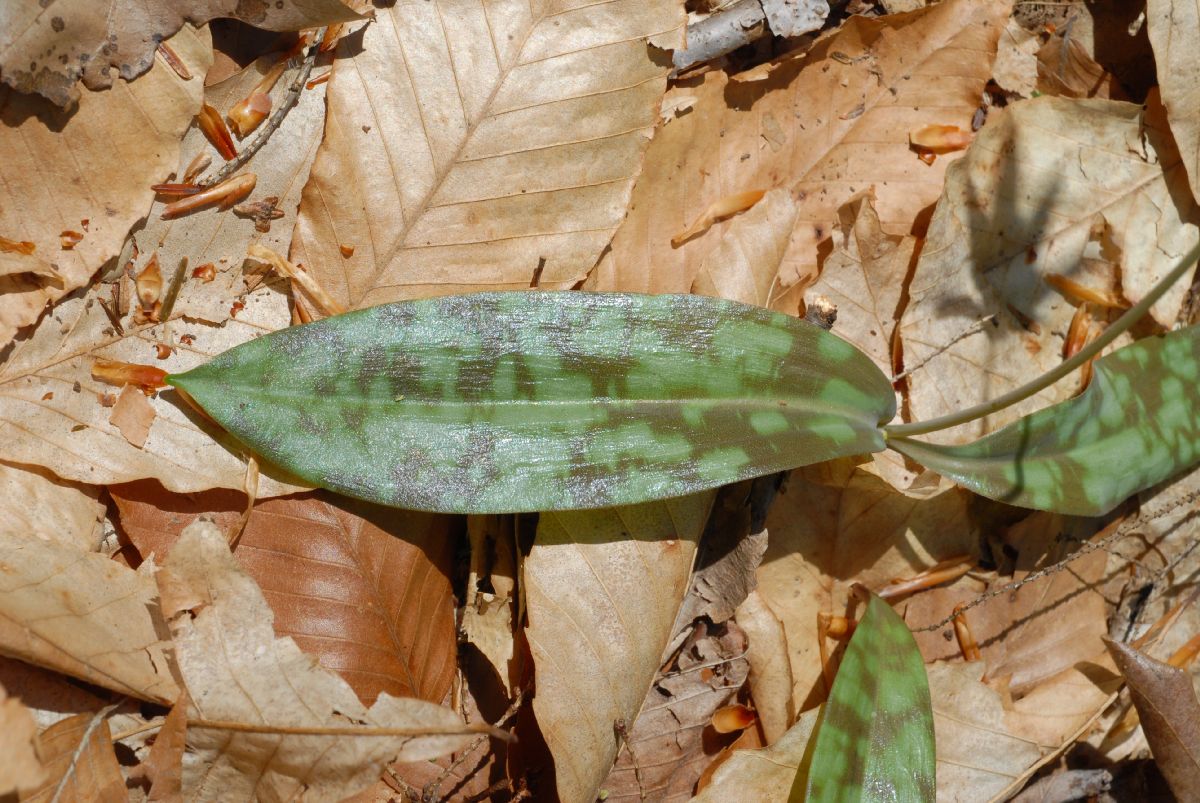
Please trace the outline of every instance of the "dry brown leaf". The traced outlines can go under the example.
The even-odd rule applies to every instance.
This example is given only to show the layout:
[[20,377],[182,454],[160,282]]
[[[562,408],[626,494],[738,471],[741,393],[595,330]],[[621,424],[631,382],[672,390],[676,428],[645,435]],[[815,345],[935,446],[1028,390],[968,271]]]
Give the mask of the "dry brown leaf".
[[24,803],[126,803],[129,798],[115,753],[105,708],[95,713],[85,712],[65,719],[51,726],[39,735],[39,754],[49,776],[47,782],[31,794],[21,798]]
[[790,653],[794,710],[805,711],[824,697],[815,621],[819,612],[843,614],[849,584],[855,580],[877,590],[897,578],[906,578],[951,556],[970,553],[979,548],[968,513],[969,494],[956,488],[923,500],[904,495],[877,477],[844,461],[835,461],[816,467],[794,471],[768,516],[769,546],[758,573],[759,593],[783,624]]
[[[399,299],[485,288],[527,288],[541,264],[540,286],[567,287],[584,277],[622,218],[644,149],[657,118],[669,61],[646,43],[651,36],[660,48],[680,44],[683,20],[679,4],[670,0],[573,5],[559,2],[488,7],[463,3],[452,10],[431,3],[380,9],[361,39],[342,43],[329,87],[329,116],[324,139],[302,201],[291,259],[308,267],[336,300],[354,309]],[[344,257],[341,245],[355,249]]]
[[1172,133],[1178,145],[1195,197],[1200,198],[1200,8],[1196,3],[1183,0],[1150,0],[1146,7],[1146,28],[1154,53],[1160,92]]
[[[719,224],[676,249],[669,240],[717,199],[752,187],[789,189],[798,199],[797,222],[780,273],[781,289],[803,290],[815,277],[839,207],[853,195],[874,185],[882,227],[890,234],[909,234],[941,190],[945,166],[953,155],[926,166],[909,147],[907,132],[924,124],[947,124],[968,130],[984,86],[991,74],[991,61],[1008,6],[1007,2],[943,2],[917,14],[875,19],[853,16],[836,34],[817,43],[804,61],[791,60],[758,81],[729,83],[721,72],[708,73],[699,84],[678,87],[667,99],[683,94],[697,98],[691,111],[666,124],[650,146],[627,217],[587,284],[588,289],[648,292],[684,292],[690,288],[703,262],[738,219]],[[789,296],[793,311],[799,304],[799,294]]]
[[[1067,560],[1068,569],[991,599],[963,614],[986,662],[988,682],[1003,686],[1017,697],[1079,662],[1090,659],[1102,650],[1109,607],[1100,586],[1105,577],[1108,553],[1098,550]],[[1037,512],[1010,527],[992,547],[992,554],[1005,556],[1005,573],[986,584],[966,576],[952,585],[917,595],[909,603],[904,617],[914,630],[941,620],[952,612],[956,604],[971,601],[981,593],[1022,579],[1032,572],[1071,557],[1087,533],[1078,523],[1055,514]],[[953,660],[961,654],[957,642],[952,639],[950,625],[939,631],[914,634],[926,660]]]
[[818,711],[814,709],[804,714],[775,744],[758,749],[737,751],[713,773],[710,783],[693,799],[695,803],[724,803],[731,800],[754,800],[760,803],[784,803],[788,801],[791,788],[802,757],[818,718]]
[[700,264],[691,292],[766,307],[772,306],[773,293],[777,291],[777,277],[796,218],[797,205],[787,190],[776,189],[769,192],[750,210],[732,221],[718,245]]
[[1027,29],[1015,18],[1010,18],[998,42],[993,78],[997,84],[1005,90],[1027,98],[1032,95],[1037,86],[1038,68],[1037,54],[1042,45],[1038,32]]
[[1156,762],[1178,800],[1194,800],[1200,797],[1200,706],[1190,677],[1184,670],[1156,660],[1122,643],[1109,640],[1107,646],[1129,687]]
[[626,725],[617,759],[601,786],[601,796],[610,801],[660,800],[675,803],[688,800],[703,771],[735,736],[723,737],[713,726],[714,716],[733,699],[746,680],[748,671],[746,635],[733,622],[724,625],[688,627],[687,632],[693,636],[688,646],[677,654],[656,676],[635,722]]
[[[339,673],[367,705],[381,692],[441,702],[449,689],[455,670],[456,642],[450,579],[455,545],[450,517],[379,507],[321,494],[308,494],[256,503],[234,552],[240,566],[257,582],[273,612],[275,633],[292,638],[300,648],[317,657],[323,666]],[[120,514],[119,525],[144,558],[152,553],[162,563],[179,534],[202,514],[213,519],[225,533],[235,526],[245,505],[245,495],[225,490],[187,496],[167,493],[152,481],[109,487]]]
[[109,415],[109,422],[120,431],[121,435],[132,445],[140,449],[144,446],[150,432],[156,414],[154,408],[140,389],[127,384],[122,389]]
[[44,784],[48,772],[37,754],[37,728],[31,713],[18,698],[10,697],[0,684],[0,757],[0,794],[6,797],[15,792],[31,792]]
[[0,5],[0,72],[5,83],[22,93],[39,93],[64,108],[81,96],[76,84],[80,77],[90,90],[110,88],[117,74],[128,83],[142,75],[155,61],[155,50],[163,40],[194,76],[202,76],[207,68],[189,63],[173,37],[187,21],[199,26],[215,17],[234,17],[257,27],[275,31],[295,31],[361,18],[339,0],[309,0],[285,3],[248,3],[235,0],[205,0],[191,3],[70,0],[60,0],[52,5],[21,0]]
[[[220,328],[183,319],[177,309],[169,325],[136,325],[128,320],[123,335],[115,331],[100,301],[111,298],[109,285],[98,285],[86,294],[65,300],[43,319],[30,337],[17,343],[0,369],[0,460],[44,466],[62,478],[92,484],[108,484],[155,477],[171,490],[185,492],[220,487],[242,489],[247,467],[240,457],[242,448],[202,419],[173,391],[160,392],[151,402],[156,413],[155,424],[142,449],[131,445],[109,421],[109,410],[101,404],[101,397],[112,389],[92,379],[91,366],[97,357],[132,363],[151,363],[172,372],[181,372],[255,336],[285,327],[291,322],[286,296],[269,285],[241,297],[244,309]],[[259,486],[260,498],[303,490],[265,467]],[[165,361],[156,359],[156,346],[168,326],[181,344]]]
[[[245,167],[257,177],[253,199],[275,196],[280,199],[277,207],[284,217],[272,222],[269,232],[258,232],[252,221],[214,207],[175,220],[162,220],[161,213],[170,197],[154,203],[144,228],[137,233],[138,242],[157,253],[169,282],[182,258],[188,258],[190,267],[174,308],[187,317],[220,325],[231,317],[231,300],[243,293],[247,283],[257,283],[259,276],[247,274],[242,265],[249,245],[258,244],[284,254],[288,250],[301,193],[320,142],[325,116],[325,85],[304,91],[281,125]],[[229,78],[205,88],[205,102],[224,111],[248,93],[277,60],[277,55],[260,59]],[[211,155],[216,166],[223,162],[197,125],[188,131],[182,143],[175,175],[181,176],[189,162],[198,155]],[[208,283],[190,272],[195,268],[208,263],[214,266],[214,281]],[[289,72],[272,93],[278,101],[291,82]],[[150,258],[150,253],[142,253],[138,268]]]
[[405,736],[316,735],[235,732],[203,726],[198,720],[236,722],[282,729],[295,728],[408,728],[416,734],[425,728],[443,732],[464,727],[455,712],[429,702],[381,694],[370,710],[364,707],[347,684],[298,648],[290,638],[274,638],[271,611],[254,581],[237,566],[222,532],[210,522],[200,521],[186,527],[158,574],[166,611],[168,599],[208,600],[191,606],[171,620],[178,663],[192,699],[183,780],[184,795],[188,800],[287,799],[306,794],[317,800],[340,799],[370,786],[388,760],[425,760],[466,747],[471,735]]
[[759,592],[754,589],[738,608],[735,617],[738,624],[747,634],[749,642],[747,657],[750,665],[749,682],[751,693],[767,744],[773,744],[781,738],[795,720],[795,708],[792,696],[792,680],[787,641],[783,625]]
[[0,505],[0,534],[25,537],[33,537],[86,551],[96,551],[100,546],[105,507],[98,499],[99,489],[61,480],[42,468],[0,463],[0,499],[13,501],[9,504]]
[[186,739],[187,711],[191,703],[185,690],[172,707],[157,735],[147,757],[141,767],[150,784],[150,789],[147,797],[148,801],[170,801],[174,803],[182,803],[182,765]]
[[685,594],[695,549],[712,503],[713,492],[633,506],[591,511],[542,513],[535,543],[523,566],[529,625],[526,634],[534,662],[537,692],[532,708],[554,759],[559,797],[566,803],[592,801],[617,755],[618,742],[613,726],[618,720],[633,723],[658,668],[679,606]]
[[158,610],[152,563],[137,573],[99,553],[84,553],[75,548],[21,536],[0,535],[0,652],[141,699],[169,703],[179,692],[169,669],[163,642],[163,624]]
[[[160,64],[132,85],[121,83],[106,92],[85,94],[73,115],[55,108],[41,97],[17,95],[12,89],[0,88],[0,154],[0,236],[35,242],[36,250],[28,256],[0,251],[0,347],[8,343],[19,328],[35,322],[45,306],[87,283],[105,261],[117,255],[131,226],[145,215],[154,193],[148,188],[173,168],[178,158],[178,144],[200,106],[203,80],[197,77],[185,82],[166,64]],[[188,27],[171,39],[169,44],[199,77],[211,62],[211,41],[206,29],[198,31]],[[87,236],[71,250],[61,250],[60,232],[80,228],[87,219]],[[33,3],[3,4],[0,17],[8,10]],[[15,30],[0,22],[0,31]]]
[[[996,115],[978,135],[965,157],[951,167],[909,290],[911,299],[900,323],[913,419],[927,419],[996,397],[1061,363],[1062,343],[1075,307],[1045,283],[1044,276],[1055,272],[1098,287],[1119,281],[1126,299],[1137,302],[1197,240],[1200,213],[1191,198],[1179,155],[1153,111],[1143,116],[1141,107],[1120,102],[1042,97],[1014,104]],[[1076,391],[1078,379],[1071,376],[1044,392],[982,420],[950,430],[956,439],[979,436]],[[1155,320],[1168,326],[1177,316],[1187,288],[1187,281],[1178,284],[1151,309]]]

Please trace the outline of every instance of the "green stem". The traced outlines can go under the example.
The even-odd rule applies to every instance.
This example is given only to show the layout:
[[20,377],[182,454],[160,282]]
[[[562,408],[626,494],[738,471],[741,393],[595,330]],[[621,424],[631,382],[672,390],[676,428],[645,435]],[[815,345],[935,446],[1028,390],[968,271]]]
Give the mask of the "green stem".
[[920,435],[946,429],[984,417],[1027,399],[1060,380],[1096,356],[1120,335],[1132,327],[1200,258],[1200,242],[1185,255],[1181,261],[1148,292],[1143,299],[1129,309],[1094,341],[1052,370],[1024,385],[989,401],[946,415],[924,421],[884,426],[885,437]]

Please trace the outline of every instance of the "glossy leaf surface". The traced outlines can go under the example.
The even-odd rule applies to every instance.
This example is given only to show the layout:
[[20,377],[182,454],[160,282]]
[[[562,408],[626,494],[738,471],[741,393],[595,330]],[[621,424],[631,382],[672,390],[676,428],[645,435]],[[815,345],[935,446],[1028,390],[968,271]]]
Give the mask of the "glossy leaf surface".
[[870,360],[836,336],[796,319],[759,308],[694,296],[538,292],[474,294],[383,305],[263,336],[167,382],[184,390],[218,422],[260,455],[309,482],[358,498],[400,507],[451,512],[496,512],[605,507],[680,495],[825,459],[883,449],[881,425],[894,415],[894,396],[888,381]]
[[1200,460],[1200,397],[1196,386],[1200,376],[1200,326],[1140,340],[1097,361],[1092,382],[1080,396],[1027,416],[973,443],[955,446],[931,444],[907,438],[890,438],[889,446],[979,494],[1015,505],[1076,515],[1102,515],[1132,494],[1163,480]]
[[846,650],[814,736],[804,795],[794,786],[791,801],[934,801],[935,792],[935,755],[932,705],[925,668],[915,640],[901,618],[879,597],[870,595],[863,615]]

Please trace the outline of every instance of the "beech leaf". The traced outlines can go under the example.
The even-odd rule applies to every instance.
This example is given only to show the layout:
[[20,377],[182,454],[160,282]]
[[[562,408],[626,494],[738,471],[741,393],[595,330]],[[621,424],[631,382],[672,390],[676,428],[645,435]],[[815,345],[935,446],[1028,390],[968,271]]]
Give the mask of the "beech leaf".
[[895,414],[891,385],[869,359],[835,336],[804,322],[762,309],[703,297],[546,292],[457,296],[381,306],[274,333],[227,352],[205,366],[166,380],[184,391],[233,434],[265,458],[306,480],[357,498],[412,509],[476,513],[593,508],[678,496],[801,464],[882,449],[880,426]]
[[982,439],[963,445],[939,445],[896,436],[888,441],[891,447],[981,495],[1015,505],[1075,515],[1095,516],[1106,513],[1126,498],[1169,477],[1200,459],[1200,407],[1196,405],[1194,388],[1200,373],[1200,327],[1194,327],[1141,340],[1096,361],[1093,381],[1080,396],[1029,415]]

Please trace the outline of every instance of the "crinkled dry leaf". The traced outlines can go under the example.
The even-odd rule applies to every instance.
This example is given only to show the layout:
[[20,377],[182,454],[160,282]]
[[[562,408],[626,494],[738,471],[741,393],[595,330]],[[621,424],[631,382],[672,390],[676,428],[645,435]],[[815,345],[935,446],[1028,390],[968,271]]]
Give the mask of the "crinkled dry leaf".
[[1127,682],[1156,762],[1178,800],[1194,800],[1200,797],[1200,706],[1190,676],[1184,670],[1159,661],[1120,642],[1105,640],[1108,648]]
[[41,786],[46,779],[47,771],[35,749],[37,745],[37,728],[32,715],[19,699],[8,696],[3,686],[0,686],[0,755],[3,759],[0,763],[0,795],[6,796],[15,792],[29,792]]
[[[816,279],[821,249],[831,234],[838,207],[856,193],[874,185],[882,227],[890,234],[910,234],[925,208],[937,199],[950,156],[926,166],[909,147],[908,132],[925,124],[955,125],[967,131],[990,73],[996,40],[1009,9],[1006,2],[942,2],[917,14],[875,19],[853,16],[836,34],[817,43],[803,61],[790,60],[760,81],[728,83],[721,71],[707,74],[700,85],[674,90],[697,98],[691,111],[666,124],[652,143],[630,205],[630,212],[587,284],[588,289],[651,292],[688,291],[703,262],[738,219],[721,223],[676,249],[669,241],[715,200],[748,189],[787,188],[799,199],[796,225],[779,274],[780,289],[803,288]],[[791,309],[797,308],[799,296],[791,295]]]
[[105,711],[78,713],[51,726],[39,735],[39,752],[48,774],[48,781],[22,801],[58,803],[126,803],[129,797],[115,752]]
[[738,625],[747,633],[749,644],[747,659],[750,665],[749,684],[755,707],[767,744],[773,744],[781,738],[795,719],[795,707],[792,697],[792,677],[788,654],[788,645],[783,625],[759,592],[754,589],[738,608],[735,615]]
[[[171,371],[183,371],[255,336],[288,326],[290,319],[286,296],[269,286],[239,297],[245,308],[220,328],[182,319],[177,309],[168,325],[136,325],[127,319],[123,334],[115,332],[101,302],[110,299],[109,285],[98,285],[84,296],[69,298],[44,318],[30,337],[17,343],[0,369],[0,460],[43,466],[66,479],[95,484],[108,484],[155,477],[171,490],[186,492],[219,487],[242,489],[246,472],[239,446],[193,411],[175,392],[163,392],[150,400],[157,418],[142,449],[131,445],[109,421],[110,410],[101,404],[101,397],[112,389],[92,379],[91,366],[96,358],[152,364]],[[274,476],[266,466],[259,484],[259,496],[274,496],[304,489]],[[156,360],[156,347],[168,326],[180,344],[166,360]]]
[[526,633],[535,668],[537,693],[532,706],[554,760],[559,798],[568,802],[593,800],[617,755],[618,741],[613,728],[618,719],[632,724],[660,664],[676,612],[686,591],[696,544],[712,504],[713,492],[632,506],[586,511],[543,513],[540,519],[535,543],[523,566],[529,624]]
[[[219,325],[231,317],[231,300],[259,277],[242,269],[248,246],[258,244],[282,253],[287,253],[301,193],[320,142],[325,116],[325,85],[304,91],[281,125],[251,159],[245,169],[253,172],[257,179],[251,200],[277,195],[283,217],[273,222],[269,232],[257,232],[253,221],[213,207],[173,220],[163,220],[160,216],[168,197],[154,203],[144,228],[137,233],[138,243],[151,243],[170,279],[181,259],[187,257],[191,266],[173,309],[188,317]],[[219,109],[226,109],[252,89],[278,59],[263,58],[229,78],[205,88],[205,101]],[[214,149],[197,126],[184,136],[176,175],[180,175],[196,154],[212,154],[216,165],[222,164]],[[211,263],[214,281],[208,282],[192,273],[195,268]],[[289,72],[272,93],[281,96],[291,82]],[[139,265],[150,257],[143,253]]]
[[[965,157],[951,167],[909,290],[911,299],[900,322],[914,420],[927,419],[996,397],[1061,363],[1062,342],[1075,308],[1044,280],[1050,274],[1063,274],[1085,285],[1105,288],[1118,282],[1126,299],[1137,302],[1199,238],[1200,211],[1193,202],[1179,155],[1156,114],[1127,103],[1042,97],[1008,106],[980,132]],[[1032,398],[952,431],[959,440],[988,433],[1026,413],[1074,393],[1078,379],[1070,377]],[[1151,309],[1153,317],[1164,326],[1175,321],[1189,283],[1181,281]]]
[[452,11],[428,3],[380,9],[362,37],[342,42],[329,89],[329,116],[324,139],[303,198],[291,258],[309,268],[335,299],[353,309],[393,300],[485,288],[527,288],[541,263],[540,285],[566,287],[583,278],[624,215],[632,184],[658,113],[669,61],[646,43],[652,35],[661,48],[679,42],[683,22],[680,5],[672,0],[626,1],[584,5],[561,2],[491,6],[463,4]]
[[33,466],[18,466],[0,462],[0,499],[13,501],[0,506],[0,533],[12,536],[33,537],[86,551],[95,551],[100,545],[106,506],[98,500],[99,492],[97,488],[61,480],[45,469]]
[[1146,7],[1146,28],[1154,53],[1161,96],[1173,136],[1178,145],[1194,196],[1200,197],[1200,6],[1186,0],[1150,0]]
[[339,0],[310,0],[282,3],[209,0],[181,4],[164,0],[156,2],[134,2],[126,0],[60,0],[54,4],[21,0],[0,4],[0,72],[5,83],[22,93],[39,93],[64,108],[81,95],[75,84],[81,78],[90,90],[110,88],[116,74],[129,83],[143,74],[155,60],[155,50],[163,40],[193,76],[203,76],[208,64],[200,67],[188,62],[173,36],[187,21],[199,26],[215,17],[234,17],[260,28],[277,31],[293,31],[362,18]]
[[22,536],[0,535],[0,652],[142,700],[171,702],[179,692],[168,666],[164,642],[165,630],[157,604],[152,563],[137,573],[103,555]]
[[[121,83],[106,92],[85,95],[73,115],[54,108],[43,98],[19,95],[9,88],[0,88],[0,193],[0,236],[35,242],[36,250],[28,256],[0,251],[0,348],[11,340],[18,328],[35,322],[45,306],[84,285],[105,262],[118,254],[130,226],[145,215],[153,195],[149,185],[163,178],[177,163],[179,142],[199,108],[203,89],[200,77],[185,82],[168,65],[160,64],[133,84]],[[168,42],[197,76],[203,75],[212,59],[210,38],[206,29],[198,31],[187,27]],[[87,218],[87,236],[71,250],[61,249],[60,232],[79,228]],[[0,16],[35,3],[0,3]],[[0,21],[0,32],[16,31]],[[54,12],[34,9],[43,16],[53,16]]]
[[759,593],[783,623],[790,653],[795,711],[804,711],[824,697],[815,621],[819,612],[842,614],[850,582],[857,581],[878,590],[894,579],[909,577],[949,557],[973,552],[978,546],[968,514],[969,493],[953,489],[923,500],[904,495],[879,478],[842,460],[816,467],[794,471],[768,516],[769,546],[758,573]]
[[796,218],[797,205],[787,190],[777,189],[769,192],[751,209],[732,221],[718,245],[700,264],[691,292],[767,307],[772,305],[773,293],[777,291],[777,277]]
[[[166,611],[174,608],[165,600],[203,600],[171,619],[179,668],[192,698],[183,779],[184,796],[191,801],[261,798],[286,799],[306,795],[318,800],[341,799],[372,784],[386,762],[398,757],[410,761],[432,758],[467,746],[471,735],[416,736],[424,728],[444,732],[464,726],[455,712],[426,701],[383,695],[367,710],[345,682],[300,650],[290,638],[274,638],[272,613],[255,582],[237,566],[222,532],[212,523],[201,521],[186,527],[158,574]],[[282,729],[323,728],[408,728],[414,736],[316,735],[234,732],[201,725],[198,720],[236,722]]]
[[[441,702],[451,686],[455,668],[456,641],[450,580],[455,544],[450,517],[378,507],[318,493],[257,502],[251,512],[234,553],[240,566],[257,582],[273,612],[275,633],[289,637],[348,682],[366,705],[381,692]],[[120,527],[145,558],[153,552],[161,563],[180,533],[200,515],[211,516],[224,532],[232,532],[245,508],[245,495],[227,490],[193,495],[170,494],[152,480],[109,487],[118,510]]]

